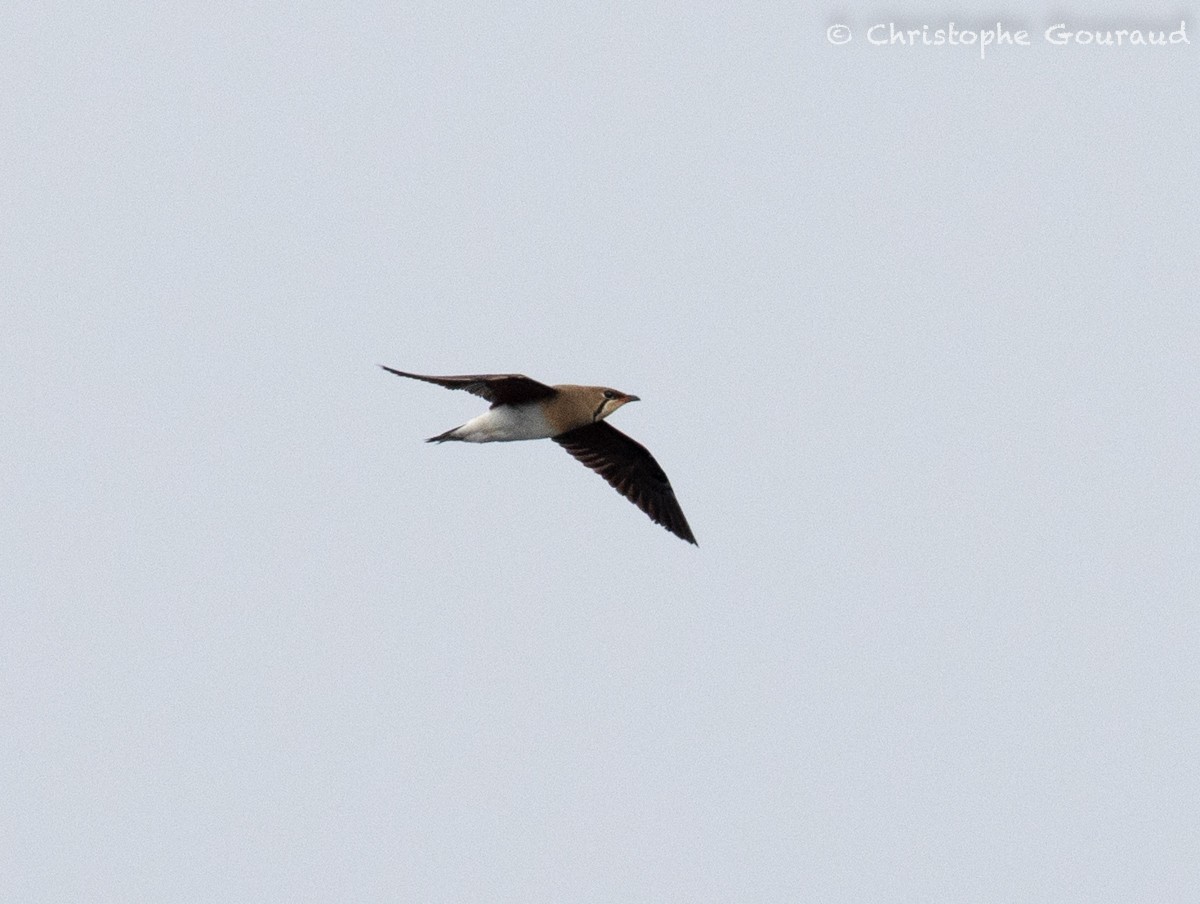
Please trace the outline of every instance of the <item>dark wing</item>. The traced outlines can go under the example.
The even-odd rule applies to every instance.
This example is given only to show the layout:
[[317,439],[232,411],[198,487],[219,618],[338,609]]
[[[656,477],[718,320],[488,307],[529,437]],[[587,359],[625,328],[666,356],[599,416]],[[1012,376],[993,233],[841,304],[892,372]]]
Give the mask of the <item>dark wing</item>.
[[429,376],[403,372],[380,364],[385,371],[401,376],[427,382],[450,389],[463,390],[487,400],[494,407],[505,404],[518,404],[550,397],[557,393],[556,389],[519,374],[444,376]]
[[600,421],[554,436],[553,440],[563,446],[570,454],[603,477],[606,481],[656,522],[677,536],[693,544],[697,544],[665,473],[645,447],[606,423]]

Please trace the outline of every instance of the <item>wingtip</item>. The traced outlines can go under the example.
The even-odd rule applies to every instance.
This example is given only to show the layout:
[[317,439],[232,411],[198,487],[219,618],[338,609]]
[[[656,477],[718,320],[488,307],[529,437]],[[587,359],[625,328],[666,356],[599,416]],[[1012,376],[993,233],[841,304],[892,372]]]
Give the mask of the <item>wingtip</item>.
[[652,517],[653,520],[673,535],[686,542],[698,547],[699,544],[686,521],[686,520],[681,523],[672,523],[667,520],[661,520]]

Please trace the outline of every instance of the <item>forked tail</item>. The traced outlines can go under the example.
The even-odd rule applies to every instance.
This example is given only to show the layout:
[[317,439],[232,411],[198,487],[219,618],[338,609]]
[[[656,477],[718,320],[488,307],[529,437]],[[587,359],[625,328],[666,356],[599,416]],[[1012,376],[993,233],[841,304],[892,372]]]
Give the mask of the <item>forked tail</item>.
[[435,442],[439,443],[456,440],[461,441],[461,437],[455,435],[456,431],[458,431],[460,427],[455,427],[443,433],[425,440],[428,442]]

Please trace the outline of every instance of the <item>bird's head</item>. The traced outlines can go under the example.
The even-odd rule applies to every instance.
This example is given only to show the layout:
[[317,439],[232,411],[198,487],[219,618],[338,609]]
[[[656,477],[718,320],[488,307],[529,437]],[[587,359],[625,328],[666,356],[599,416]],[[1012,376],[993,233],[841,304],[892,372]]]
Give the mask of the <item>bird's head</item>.
[[606,418],[628,402],[640,401],[639,397],[631,395],[610,388],[596,387],[595,404],[593,408],[593,421],[597,422]]

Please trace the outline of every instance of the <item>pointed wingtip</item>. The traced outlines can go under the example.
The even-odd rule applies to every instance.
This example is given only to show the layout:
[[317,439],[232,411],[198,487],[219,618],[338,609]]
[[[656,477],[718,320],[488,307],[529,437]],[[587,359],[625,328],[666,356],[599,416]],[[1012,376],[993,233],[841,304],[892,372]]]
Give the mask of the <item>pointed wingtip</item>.
[[673,535],[690,544],[698,547],[699,544],[686,521],[681,524],[673,524],[666,521],[653,520]]

